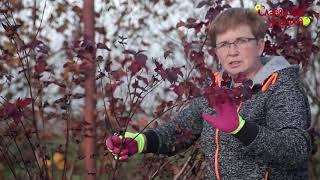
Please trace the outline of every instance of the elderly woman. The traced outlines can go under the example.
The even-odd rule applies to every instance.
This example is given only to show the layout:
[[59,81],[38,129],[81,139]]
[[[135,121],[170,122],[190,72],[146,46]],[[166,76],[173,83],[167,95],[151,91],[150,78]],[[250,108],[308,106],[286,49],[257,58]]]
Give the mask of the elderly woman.
[[[172,155],[179,151],[192,145],[196,140],[200,140],[206,159],[207,168],[206,179],[240,180],[247,179],[253,180],[262,179],[308,179],[308,169],[307,163],[310,156],[311,148],[310,138],[306,130],[310,125],[311,118],[308,100],[299,80],[299,65],[290,65],[286,59],[280,56],[261,57],[264,48],[265,22],[257,13],[249,9],[237,8],[232,8],[223,12],[210,24],[209,35],[222,70],[226,72],[233,78],[240,73],[245,73],[247,78],[253,81],[252,89],[254,93],[252,97],[237,107],[229,100],[212,108],[204,97],[195,98],[188,107],[181,111],[177,116],[172,118],[169,122],[155,129],[150,129],[141,134],[125,132],[125,146],[120,150],[119,146],[120,138],[116,136],[109,137],[106,142],[108,149],[123,160],[136,153],[151,153]],[[177,138],[176,131],[177,127],[183,131],[192,132],[192,138],[184,139],[182,144],[176,144]],[[234,87],[238,84],[232,83],[229,87]]]

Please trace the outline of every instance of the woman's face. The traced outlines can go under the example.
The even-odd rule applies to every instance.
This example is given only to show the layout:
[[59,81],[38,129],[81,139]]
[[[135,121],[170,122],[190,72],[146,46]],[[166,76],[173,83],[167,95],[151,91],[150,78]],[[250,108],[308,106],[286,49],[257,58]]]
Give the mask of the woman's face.
[[216,46],[215,50],[219,61],[224,69],[228,73],[233,76],[241,72],[246,74],[247,78],[252,79],[258,71],[262,66],[262,65],[258,57],[262,54],[264,47],[264,39],[257,40],[253,35],[249,26],[245,25],[241,25],[234,29],[227,30],[226,32],[217,35],[216,42]]

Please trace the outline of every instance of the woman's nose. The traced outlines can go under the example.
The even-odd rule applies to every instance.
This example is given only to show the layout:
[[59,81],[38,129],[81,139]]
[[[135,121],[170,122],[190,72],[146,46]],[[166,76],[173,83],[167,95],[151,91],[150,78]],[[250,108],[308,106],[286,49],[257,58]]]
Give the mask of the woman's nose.
[[238,55],[239,53],[239,49],[237,45],[233,43],[232,42],[229,46],[228,55]]

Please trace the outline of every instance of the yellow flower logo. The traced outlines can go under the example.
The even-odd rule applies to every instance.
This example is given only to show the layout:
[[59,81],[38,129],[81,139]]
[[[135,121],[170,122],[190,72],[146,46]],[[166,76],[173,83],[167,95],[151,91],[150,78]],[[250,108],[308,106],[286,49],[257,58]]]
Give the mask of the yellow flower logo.
[[258,3],[255,7],[256,12],[257,11],[261,9],[261,5],[259,4]]
[[312,18],[313,17],[307,16],[303,16],[301,17],[300,18],[301,22],[302,20],[302,25],[305,27],[309,26],[311,22]]

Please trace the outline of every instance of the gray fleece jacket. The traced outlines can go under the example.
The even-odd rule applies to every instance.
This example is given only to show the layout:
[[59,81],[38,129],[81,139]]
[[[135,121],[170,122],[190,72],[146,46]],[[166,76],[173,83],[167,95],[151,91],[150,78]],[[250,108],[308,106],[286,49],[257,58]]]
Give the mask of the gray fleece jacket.
[[[254,93],[251,99],[244,102],[241,107],[239,113],[246,122],[243,128],[235,135],[230,135],[219,131],[219,144],[220,148],[218,156],[218,167],[220,176],[222,180],[253,180],[264,179],[265,172],[268,171],[268,179],[276,180],[289,179],[305,180],[308,179],[307,163],[311,153],[311,145],[310,138],[306,130],[310,125],[311,118],[308,100],[299,79],[299,65],[290,65],[282,56],[262,57],[261,59],[263,66],[253,80],[254,84],[253,89]],[[206,179],[217,179],[215,172],[215,160],[214,156],[216,148],[215,137],[215,128],[202,119],[201,114],[204,112],[214,115],[215,111],[209,105],[207,101],[204,97],[199,97],[192,100],[188,106],[174,117],[167,123],[162,125],[155,129],[149,129],[145,133],[147,140],[147,152],[159,154],[173,155],[178,152],[190,146],[198,139],[201,143],[207,164]],[[267,91],[262,92],[261,87],[263,83],[273,72],[278,72],[278,78],[274,85],[269,87]]]

